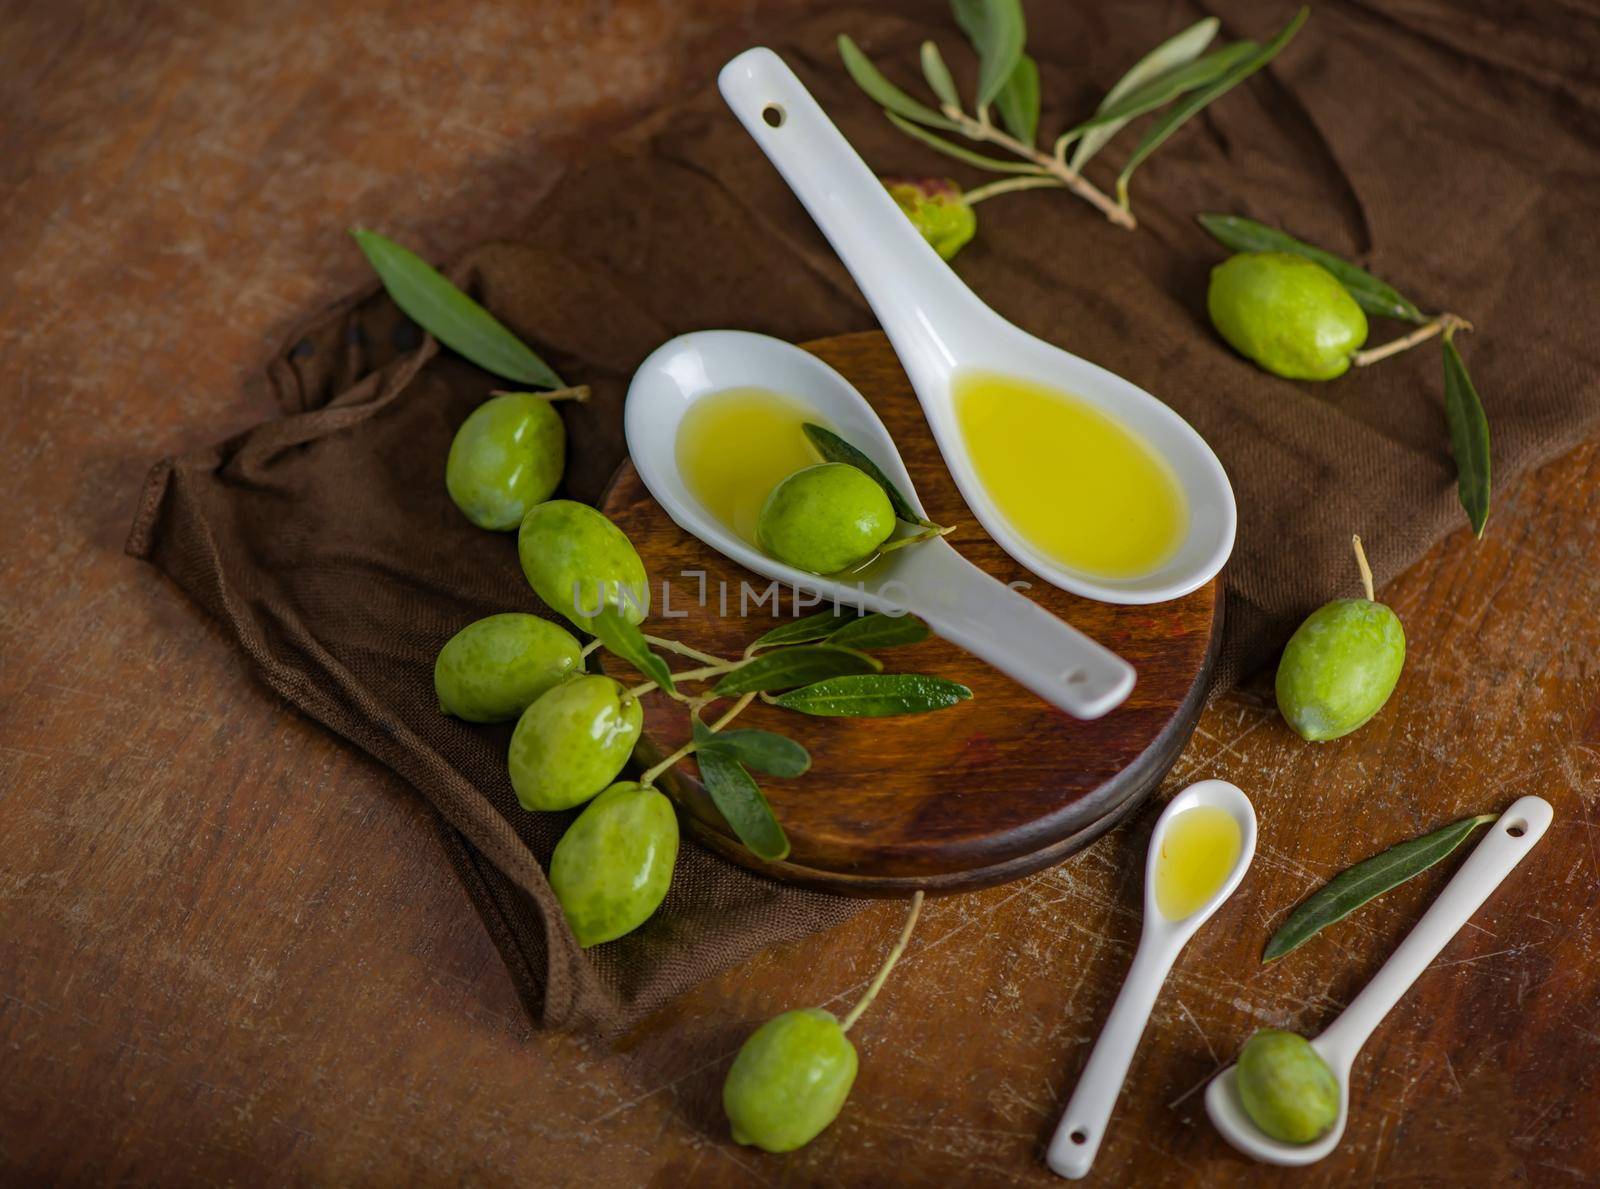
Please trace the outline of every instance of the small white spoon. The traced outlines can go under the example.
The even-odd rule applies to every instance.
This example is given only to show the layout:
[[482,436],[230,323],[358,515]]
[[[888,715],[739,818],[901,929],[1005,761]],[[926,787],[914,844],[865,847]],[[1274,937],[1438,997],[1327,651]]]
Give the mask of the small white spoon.
[[[1252,804],[1239,788],[1220,779],[1196,783],[1174,797],[1158,819],[1150,841],[1146,864],[1143,927],[1139,946],[1126,979],[1047,1149],[1046,1164],[1062,1177],[1077,1179],[1089,1174],[1135,1052],[1159,992],[1180,951],[1198,929],[1235,890],[1252,861],[1256,843],[1256,818]],[[1240,829],[1240,850],[1232,870],[1207,902],[1187,916],[1174,921],[1161,912],[1156,899],[1156,867],[1167,830],[1178,815],[1200,806],[1220,808],[1233,816]]]
[[[726,101],[816,221],[866,297],[907,372],[943,456],[965,499],[991,537],[1019,562],[1049,582],[1081,595],[1110,603],[1153,603],[1186,595],[1214,577],[1230,555],[1235,536],[1236,506],[1228,478],[1210,447],[1175,411],[1127,380],[1025,333],[987,307],[928,245],[790,69],[772,50],[756,47],[729,61],[718,77]],[[1185,494],[1190,518],[1186,537],[1171,558],[1148,574],[1113,580],[1063,567],[1018,535],[994,505],[971,464],[953,410],[952,383],[959,370],[984,369],[1057,388],[1104,410],[1166,458]]]
[[697,399],[726,389],[751,386],[786,393],[814,409],[822,421],[871,458],[918,512],[926,515],[887,429],[858,391],[826,363],[790,344],[767,336],[737,331],[705,331],[682,335],[663,344],[642,363],[631,381],[625,407],[625,428],[630,457],[652,495],[677,525],[747,569],[825,600],[889,614],[915,613],[940,635],[997,668],[1050,703],[1081,719],[1097,718],[1124,701],[1134,684],[1134,670],[1122,659],[968,561],[942,539],[933,539],[889,553],[854,578],[818,576],[780,563],[738,536],[703,508],[686,486],[675,459],[680,420]]
[[1348,1120],[1350,1074],[1355,1058],[1375,1028],[1447,944],[1546,832],[1554,816],[1551,804],[1536,796],[1526,796],[1513,803],[1500,817],[1395,952],[1334,1023],[1311,1043],[1339,1081],[1340,1099],[1337,1119],[1327,1134],[1306,1145],[1283,1143],[1264,1134],[1246,1114],[1236,1086],[1236,1066],[1230,1066],[1211,1081],[1204,1098],[1208,1115],[1220,1134],[1237,1150],[1260,1161],[1285,1166],[1305,1166],[1326,1157],[1340,1141]]

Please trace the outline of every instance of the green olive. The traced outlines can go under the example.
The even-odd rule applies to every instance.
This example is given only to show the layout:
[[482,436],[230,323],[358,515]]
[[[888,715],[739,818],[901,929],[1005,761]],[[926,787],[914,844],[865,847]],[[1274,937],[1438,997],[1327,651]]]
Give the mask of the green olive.
[[647,616],[650,598],[647,575],[640,557],[625,534],[594,507],[568,500],[551,500],[531,508],[523,520],[517,541],[522,570],[540,599],[581,627],[608,605],[614,608],[635,625]]
[[884,183],[895,202],[942,259],[949,261],[974,237],[977,229],[976,213],[957,184],[951,179],[927,178],[920,179],[884,178]]
[[470,722],[490,723],[514,720],[531,704],[581,665],[581,646],[567,631],[550,621],[525,613],[502,613],[478,620],[461,629],[440,649],[434,669],[435,689],[442,711]]
[[507,531],[518,528],[529,508],[549,498],[561,480],[565,459],[565,427],[548,398],[536,393],[505,393],[487,400],[469,415],[454,437],[446,463],[446,486],[451,498],[473,524],[490,530]]
[[549,870],[550,883],[581,946],[588,947],[615,939],[637,928],[655,912],[669,888],[679,844],[677,817],[669,800],[655,789],[621,781],[603,790],[577,817],[555,847]]
[[764,503],[758,519],[757,540],[763,549],[778,560],[812,573],[829,574],[844,570],[870,557],[891,534],[896,523],[892,507],[882,487],[863,471],[844,463],[820,463],[795,472],[776,485]]
[[530,810],[557,810],[571,808],[589,799],[609,785],[628,760],[642,727],[642,709],[638,701],[613,679],[599,674],[574,678],[550,689],[524,711],[513,733],[509,750],[509,774],[521,806]]
[[1268,1029],[1257,1031],[1244,1046],[1237,1063],[1237,1086],[1245,1112],[1266,1135],[1285,1143],[1308,1144],[1323,1135],[1337,1122],[1341,1094],[1335,1074],[1308,1041],[1293,1032]]
[[1363,598],[1334,600],[1312,613],[1293,634],[1283,652],[1276,675],[1276,702],[1287,723],[1305,739],[1319,742],[1338,738],[1357,730],[1382,708],[1398,683],[1406,655],[1406,637],[1398,616],[1386,605]]
[[791,1151],[809,1142],[838,1116],[854,1083],[858,1067],[857,1053],[834,1014],[819,1008],[792,1010],[769,1020],[746,1040],[729,1071],[722,1095],[734,1140],[774,1153]]
[[1208,295],[1208,310],[1215,328],[1231,346],[1269,372],[1292,379],[1327,380],[1341,376],[1350,366],[1352,356],[1366,341],[1368,329],[1365,313],[1331,272],[1311,260],[1286,252],[1239,253],[1212,270]]

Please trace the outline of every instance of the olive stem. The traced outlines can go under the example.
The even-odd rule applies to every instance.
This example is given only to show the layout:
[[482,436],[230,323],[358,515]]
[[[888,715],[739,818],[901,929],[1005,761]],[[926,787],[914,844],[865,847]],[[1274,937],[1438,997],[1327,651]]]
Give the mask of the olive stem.
[[1357,367],[1365,367],[1411,348],[1442,332],[1452,332],[1458,329],[1471,330],[1473,326],[1467,320],[1451,313],[1441,313],[1402,337],[1373,348],[1356,352],[1352,357],[1352,364]]
[[597,636],[582,647],[580,655],[580,659],[586,659],[595,651],[602,646],[602,642]]
[[968,191],[963,196],[963,200],[970,206],[1001,194],[1037,188],[1065,188],[1065,183],[1054,176],[1024,176],[993,182]]
[[913,895],[910,909],[899,938],[862,996],[841,1023],[841,1031],[847,1033],[870,1005],[886,981],[888,976],[904,952],[916,923],[924,898],[924,892],[919,889]]
[[1131,212],[1123,208],[1067,164],[1064,158],[1041,152],[999,130],[989,119],[987,108],[982,109],[977,119],[968,115],[958,107],[946,104],[942,109],[945,115],[959,124],[963,134],[973,140],[993,143],[1037,165],[1074,193],[1099,209],[1110,222],[1131,230],[1138,225]]
[[931,525],[922,531],[908,536],[889,541],[881,546],[878,551],[880,555],[889,553],[908,546],[951,533],[958,526],[945,526]]
[[[579,403],[587,402],[592,394],[589,385],[575,385],[537,393],[541,398],[552,402],[569,400]],[[492,390],[490,396],[520,395],[518,390]]]
[[647,642],[670,651],[701,661],[707,664],[723,664],[725,659],[694,648],[669,639],[646,634],[645,638]]
[[1370,602],[1375,602],[1375,590],[1372,572],[1365,554],[1359,535],[1352,535],[1352,542],[1356,557],[1366,598]]
[[[645,771],[640,777],[638,783],[642,786],[650,786],[658,776],[695,751],[696,745],[692,737],[689,741],[655,765]],[[728,711],[707,728],[714,733],[721,730],[749,705],[755,696],[752,692],[741,696]]]

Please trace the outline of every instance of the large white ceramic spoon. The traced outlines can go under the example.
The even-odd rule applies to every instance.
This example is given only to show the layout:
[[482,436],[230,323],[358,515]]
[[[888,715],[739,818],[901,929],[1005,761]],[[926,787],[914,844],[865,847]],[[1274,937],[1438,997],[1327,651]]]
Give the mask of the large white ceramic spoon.
[[[731,60],[718,76],[722,95],[821,228],[867,298],[907,372],[945,460],[964,497],[990,535],[1019,562],[1051,583],[1084,596],[1115,603],[1152,603],[1185,595],[1215,576],[1230,554],[1235,537],[1236,507],[1225,470],[1202,438],[1174,410],[1123,378],[1021,331],[986,306],[932,250],[786,64],[770,50],[756,47]],[[1165,457],[1186,496],[1190,517],[1187,535],[1172,557],[1151,573],[1111,580],[1066,568],[1018,535],[996,508],[971,465],[954,416],[951,384],[958,371],[971,368],[995,371],[1069,392],[1112,415]]]
[[[920,514],[925,515],[903,463],[885,427],[860,393],[832,368],[805,351],[772,337],[736,331],[703,331],[674,338],[650,354],[633,377],[626,402],[625,427],[630,457],[653,497],[679,526],[747,569],[818,598],[871,611],[917,614],[937,633],[999,669],[1052,704],[1079,718],[1097,718],[1124,701],[1134,683],[1134,670],[1119,657],[966,560],[942,539],[933,539],[888,553],[857,576],[821,577],[780,563],[737,535],[705,509],[687,488],[675,458],[680,420],[698,398],[731,388],[760,387],[795,397],[816,411],[820,420],[870,457]],[[741,602],[736,591],[728,606]]]
[[[1139,947],[1121,990],[1047,1149],[1047,1164],[1054,1172],[1074,1180],[1088,1175],[1157,996],[1180,951],[1197,930],[1235,890],[1252,861],[1256,842],[1256,817],[1249,799],[1234,785],[1217,779],[1194,784],[1173,798],[1159,818],[1150,841],[1146,865],[1143,926]],[[1189,915],[1174,921],[1159,909],[1156,890],[1158,861],[1168,830],[1176,816],[1203,805],[1218,808],[1233,816],[1240,829],[1240,850],[1231,871],[1208,900]]]
[[1228,1067],[1210,1083],[1205,1096],[1206,1110],[1215,1127],[1237,1150],[1260,1161],[1286,1166],[1305,1166],[1326,1157],[1340,1141],[1348,1120],[1350,1074],[1355,1058],[1375,1028],[1446,945],[1546,832],[1554,817],[1551,804],[1536,796],[1526,796],[1513,803],[1500,817],[1388,961],[1342,1013],[1320,1036],[1310,1042],[1337,1078],[1341,1095],[1336,1123],[1320,1139],[1301,1145],[1281,1142],[1264,1134],[1246,1114],[1238,1093],[1235,1066]]

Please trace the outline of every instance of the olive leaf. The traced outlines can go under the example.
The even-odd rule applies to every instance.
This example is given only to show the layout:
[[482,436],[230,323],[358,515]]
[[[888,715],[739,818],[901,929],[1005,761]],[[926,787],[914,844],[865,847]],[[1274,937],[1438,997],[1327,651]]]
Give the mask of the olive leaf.
[[798,777],[810,768],[811,756],[801,744],[779,733],[758,729],[731,729],[718,732],[711,730],[697,717],[692,720],[696,754],[702,755],[708,751],[720,752],[747,766],[783,778]]
[[1125,164],[1117,180],[1117,199],[1125,209],[1128,205],[1128,185],[1134,172],[1142,162],[1192,117],[1215,100],[1265,66],[1289,43],[1309,16],[1309,9],[1303,7],[1273,39],[1245,58],[1220,78],[1192,92],[1171,107],[1146,133]]
[[927,639],[929,632],[927,625],[912,615],[891,616],[879,613],[873,613],[854,620],[831,633],[827,638],[829,643],[865,650],[915,644]]
[[830,636],[842,626],[861,617],[862,612],[850,607],[836,607],[785,623],[766,632],[749,645],[749,651],[753,653],[761,649],[820,641]]
[[1244,252],[1275,251],[1296,254],[1311,260],[1328,270],[1367,313],[1421,324],[1427,316],[1413,303],[1388,284],[1353,264],[1329,252],[1298,240],[1279,230],[1240,216],[1202,214],[1197,217],[1203,228],[1226,248]]
[[780,707],[818,716],[849,717],[882,717],[930,712],[950,707],[973,696],[968,687],[943,678],[916,674],[875,674],[838,677],[822,680],[782,695],[774,700]]
[[737,837],[757,857],[770,862],[780,861],[790,853],[789,843],[761,789],[742,764],[730,755],[713,749],[697,753],[696,758],[706,792]]
[[1419,838],[1401,843],[1345,870],[1297,906],[1266,945],[1261,962],[1274,961],[1302,945],[1322,929],[1345,918],[1361,906],[1441,861],[1465,841],[1478,826],[1495,820],[1497,815],[1487,814],[1461,820]]
[[1260,47],[1254,41],[1239,41],[1168,72],[1128,93],[1115,103],[1103,108],[1094,116],[1064,133],[1058,142],[1070,141],[1089,131],[1115,123],[1119,127],[1134,118],[1163,105],[1180,95],[1204,86],[1220,78],[1257,52]]
[[930,40],[925,40],[921,45],[920,58],[924,77],[930,88],[943,104],[958,108],[960,104],[959,94],[951,74],[936,44]]
[[992,172],[1046,176],[1045,171],[1035,165],[1021,161],[1009,161],[976,153],[926,130],[890,111],[885,111],[886,117],[904,133],[957,160]]
[[868,456],[835,433],[816,423],[804,423],[803,432],[826,461],[845,463],[858,468],[879,484],[888,498],[895,516],[900,520],[924,527],[937,527],[919,515],[911,504],[877,465]]
[[1489,512],[1491,488],[1490,437],[1485,411],[1459,352],[1453,341],[1454,328],[1446,331],[1442,339],[1444,368],[1446,418],[1458,475],[1458,497],[1476,536],[1482,538]]
[[1005,125],[1017,140],[1031,147],[1035,142],[1041,102],[1039,70],[1036,61],[1028,54],[1022,54],[995,99],[995,107]]
[[609,606],[595,616],[586,618],[583,622],[590,632],[599,639],[608,651],[631,664],[643,674],[669,692],[677,692],[672,675],[666,662],[651,650],[643,634],[637,626]]
[[1022,54],[1026,38],[1025,22],[1020,0],[952,0],[952,12],[978,54],[980,63],[976,102],[980,109],[994,101],[1013,73]]
[[[1199,56],[1214,37],[1220,23],[1216,17],[1207,17],[1153,49],[1137,63],[1109,90],[1099,107],[1100,113],[1135,89]],[[1070,167],[1077,172],[1107,143],[1112,139],[1125,123],[1125,119],[1090,128],[1077,143],[1070,161]],[[1057,152],[1062,148],[1062,141],[1057,141]]]
[[566,388],[564,381],[537,355],[485,309],[414,253],[377,233],[357,228],[350,232],[399,308],[431,335],[473,363],[498,376],[548,389]]
[[758,655],[721,677],[713,691],[718,697],[792,688],[835,676],[879,672],[883,665],[875,658],[850,648],[827,644],[797,646]]
[[960,125],[912,97],[885,78],[848,35],[840,34],[837,40],[837,47],[847,71],[858,86],[893,118],[897,115],[907,120],[948,129],[959,129]]

